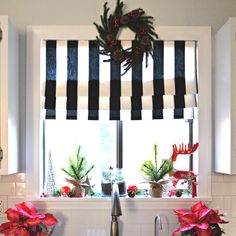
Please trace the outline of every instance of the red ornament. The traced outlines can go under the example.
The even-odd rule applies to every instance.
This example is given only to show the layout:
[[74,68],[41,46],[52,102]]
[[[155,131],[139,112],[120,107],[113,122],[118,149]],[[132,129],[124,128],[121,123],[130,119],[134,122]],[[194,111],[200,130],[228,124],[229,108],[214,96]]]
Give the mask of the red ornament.
[[114,22],[114,27],[117,28],[119,27],[119,23],[118,19],[115,19]]
[[62,194],[64,194],[69,195],[67,194],[71,191],[70,187],[66,186],[64,186],[60,188],[60,193]]
[[128,196],[131,198],[135,197],[136,194],[138,190],[137,186],[133,185],[130,185],[127,190]]
[[141,15],[140,14],[139,10],[134,10],[130,12],[129,11],[128,16],[135,18],[137,18]]
[[114,39],[109,42],[109,47],[112,48],[116,46],[117,44],[117,40]]
[[145,28],[142,27],[139,29],[140,35],[145,35],[146,33],[146,32]]
[[128,191],[137,191],[138,190],[137,186],[133,185],[130,185],[127,190]]
[[126,15],[124,16],[122,16],[120,20],[120,23],[123,25],[127,25],[129,21],[129,17]]
[[141,50],[140,46],[136,46],[134,49],[134,53],[137,55],[140,55],[141,54]]

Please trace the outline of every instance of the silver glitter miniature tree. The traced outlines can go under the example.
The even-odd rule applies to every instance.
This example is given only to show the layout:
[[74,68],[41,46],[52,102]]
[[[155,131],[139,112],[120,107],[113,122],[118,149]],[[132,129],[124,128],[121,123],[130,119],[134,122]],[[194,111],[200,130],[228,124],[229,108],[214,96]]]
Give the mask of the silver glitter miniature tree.
[[57,188],[56,184],[54,171],[52,163],[51,154],[51,150],[49,153],[48,163],[47,174],[46,185],[45,192],[47,196],[53,196],[55,191]]

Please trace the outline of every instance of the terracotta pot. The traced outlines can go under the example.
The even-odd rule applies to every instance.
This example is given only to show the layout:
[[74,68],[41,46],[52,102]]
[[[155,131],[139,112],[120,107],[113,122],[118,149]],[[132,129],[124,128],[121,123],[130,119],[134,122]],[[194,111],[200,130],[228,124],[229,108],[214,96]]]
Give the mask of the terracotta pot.
[[84,189],[83,188],[79,186],[76,186],[72,188],[72,197],[83,197],[84,195]]
[[150,184],[150,187],[149,192],[150,196],[155,198],[156,197],[162,197],[163,189],[162,185],[161,185],[157,183],[155,184]]

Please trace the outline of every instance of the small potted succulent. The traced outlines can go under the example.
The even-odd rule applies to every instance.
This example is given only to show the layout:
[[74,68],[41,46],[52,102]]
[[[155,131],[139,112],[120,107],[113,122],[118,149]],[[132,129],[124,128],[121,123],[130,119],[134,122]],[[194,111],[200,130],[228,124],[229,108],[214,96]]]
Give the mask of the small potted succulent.
[[150,185],[150,187],[149,192],[152,197],[162,197],[163,189],[163,185],[168,183],[170,181],[169,180],[165,178],[167,174],[171,174],[174,172],[173,163],[171,159],[163,159],[161,164],[162,165],[158,166],[157,159],[158,154],[157,150],[157,146],[155,143],[154,148],[154,161],[150,160],[145,160],[141,167],[141,174],[142,172],[144,178]]
[[76,156],[69,157],[68,165],[68,169],[62,168],[62,171],[66,173],[68,177],[64,179],[69,183],[73,185],[73,187],[71,191],[71,197],[82,197],[86,195],[86,194],[91,188],[89,181],[88,175],[90,172],[94,167],[94,165],[88,166],[86,159],[86,158],[81,155],[81,147],[79,146],[77,151]]
[[107,171],[103,171],[102,174],[102,180],[101,184],[102,194],[105,196],[110,196],[112,192],[112,185],[113,183],[117,183],[119,190],[119,194],[122,195],[126,194],[126,185],[124,177],[122,171],[122,169],[109,167],[109,170]]

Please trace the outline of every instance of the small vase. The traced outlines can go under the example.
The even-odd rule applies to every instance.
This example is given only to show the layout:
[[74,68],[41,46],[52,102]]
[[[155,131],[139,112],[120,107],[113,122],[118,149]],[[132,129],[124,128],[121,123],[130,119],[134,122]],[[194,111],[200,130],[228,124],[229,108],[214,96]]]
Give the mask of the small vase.
[[[112,190],[112,184],[109,182],[102,182],[101,184],[102,190],[102,194],[106,196],[111,196]],[[126,186],[125,181],[118,181],[120,182],[116,182],[118,186],[119,190],[119,194],[122,195],[124,195],[126,192]]]
[[149,192],[150,196],[156,198],[158,197],[162,197],[163,189],[162,185],[161,185],[157,183],[155,184],[150,184],[150,187]]

